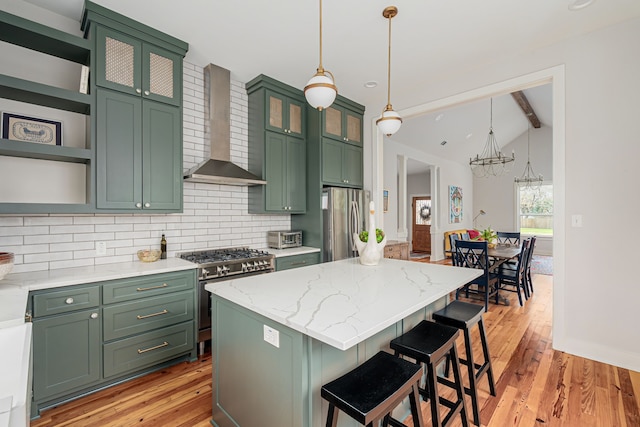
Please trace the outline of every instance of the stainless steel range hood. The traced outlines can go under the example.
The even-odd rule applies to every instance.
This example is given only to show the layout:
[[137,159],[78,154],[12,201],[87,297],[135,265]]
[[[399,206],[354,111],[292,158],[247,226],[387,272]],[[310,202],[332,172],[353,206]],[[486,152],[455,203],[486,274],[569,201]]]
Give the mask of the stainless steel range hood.
[[210,158],[188,170],[184,175],[185,181],[192,182],[233,185],[265,185],[265,181],[231,162],[230,149],[230,71],[210,63],[205,68],[205,79],[208,79],[208,99],[210,127]]

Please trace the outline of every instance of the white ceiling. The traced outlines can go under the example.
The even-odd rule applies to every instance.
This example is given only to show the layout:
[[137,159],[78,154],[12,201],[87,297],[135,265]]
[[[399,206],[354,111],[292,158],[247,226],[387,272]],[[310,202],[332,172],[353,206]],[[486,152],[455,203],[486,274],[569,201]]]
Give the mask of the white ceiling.
[[[503,57],[529,51],[626,20],[640,16],[640,0],[597,0],[590,6],[578,11],[568,11],[569,0],[437,0],[348,0],[323,0],[323,65],[335,75],[339,93],[366,106],[369,111],[383,110],[387,96],[387,61],[388,21],[382,17],[382,9],[392,4],[398,7],[399,13],[392,21],[392,65],[391,100],[396,111],[416,105],[415,82],[435,81],[457,70],[468,70]],[[234,79],[246,82],[260,73],[302,89],[318,67],[318,0],[134,0],[93,0],[99,4],[190,43],[187,61],[202,66],[213,63],[230,70]],[[448,159],[468,162],[469,157],[482,150],[489,127],[489,100],[484,100],[446,111],[440,121],[435,121],[436,114],[406,121],[393,139]],[[516,103],[508,95],[494,99],[494,130],[499,144],[504,145],[526,130],[526,122]],[[84,0],[16,0],[32,3],[76,20],[80,19]],[[551,116],[551,87],[528,89],[525,93],[542,122],[548,124]],[[372,89],[364,88],[364,82],[377,81],[379,86]],[[449,141],[444,147],[439,144],[442,140]]]

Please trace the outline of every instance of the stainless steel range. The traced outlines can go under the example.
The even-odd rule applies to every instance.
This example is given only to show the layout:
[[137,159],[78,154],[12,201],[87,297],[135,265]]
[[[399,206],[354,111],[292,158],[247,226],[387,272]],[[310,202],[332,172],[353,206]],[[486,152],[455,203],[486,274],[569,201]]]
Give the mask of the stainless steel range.
[[233,248],[204,250],[180,253],[178,257],[199,265],[198,274],[198,298],[199,304],[198,327],[198,341],[200,345],[200,354],[204,349],[204,342],[211,339],[211,299],[204,287],[206,284],[253,275],[268,273],[275,271],[275,256],[264,251],[242,247]]

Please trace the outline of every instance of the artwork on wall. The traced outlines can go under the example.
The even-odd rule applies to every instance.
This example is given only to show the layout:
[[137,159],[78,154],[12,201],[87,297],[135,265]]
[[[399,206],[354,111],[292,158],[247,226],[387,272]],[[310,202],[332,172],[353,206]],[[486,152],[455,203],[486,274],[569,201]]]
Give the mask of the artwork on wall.
[[450,214],[449,223],[458,223],[462,222],[463,216],[462,191],[461,187],[449,185],[449,206]]
[[50,145],[62,145],[62,122],[26,116],[6,112],[2,112],[2,138],[12,140],[45,144]]
[[388,211],[388,207],[389,197],[388,190],[383,190],[383,212],[387,212]]

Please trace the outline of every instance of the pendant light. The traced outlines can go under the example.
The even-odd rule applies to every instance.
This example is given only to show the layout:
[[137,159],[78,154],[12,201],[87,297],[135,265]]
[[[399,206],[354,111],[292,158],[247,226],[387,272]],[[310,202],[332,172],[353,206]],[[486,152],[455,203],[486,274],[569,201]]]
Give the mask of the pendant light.
[[535,190],[540,188],[543,181],[543,175],[536,175],[531,165],[530,160],[530,140],[529,136],[530,130],[529,122],[528,121],[527,132],[527,163],[523,173],[521,177],[516,177],[514,180],[515,183],[522,187],[527,187],[531,188]]
[[402,119],[397,112],[393,110],[390,100],[391,60],[391,19],[397,15],[398,11],[397,7],[393,6],[386,7],[382,13],[383,17],[389,20],[388,69],[388,97],[387,104],[380,118],[376,120],[376,124],[381,132],[387,136],[391,135],[398,131],[402,123]]
[[319,0],[319,16],[320,14],[319,36],[320,44],[319,65],[316,73],[308,82],[304,89],[305,98],[310,105],[320,111],[330,106],[336,98],[337,92],[337,88],[334,83],[334,79],[333,74],[329,71],[324,69],[322,63],[322,0]]
[[500,148],[496,140],[492,125],[492,99],[491,97],[490,118],[490,127],[489,132],[483,152],[474,158],[471,158],[469,163],[473,173],[477,177],[499,176],[508,171],[510,163],[514,162],[515,158],[514,152],[510,158],[500,152]]

